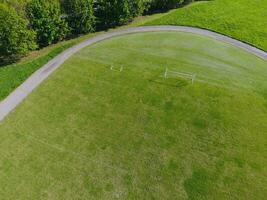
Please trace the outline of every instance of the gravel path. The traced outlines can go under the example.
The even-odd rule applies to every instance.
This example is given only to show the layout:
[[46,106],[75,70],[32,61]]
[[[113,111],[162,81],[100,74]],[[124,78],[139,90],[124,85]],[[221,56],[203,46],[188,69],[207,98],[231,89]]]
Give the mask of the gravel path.
[[123,29],[105,33],[87,40],[66,50],[54,58],[45,65],[38,70],[33,74],[21,85],[0,103],[0,122],[36,88],[51,74],[65,62],[69,58],[75,53],[81,49],[87,46],[106,39],[121,35],[140,32],[163,31],[173,31],[193,33],[210,37],[220,41],[222,41],[243,49],[267,61],[267,52],[263,51],[252,46],[248,44],[242,42],[220,34],[210,31],[202,29],[190,27],[182,26],[145,26],[143,27],[138,27]]

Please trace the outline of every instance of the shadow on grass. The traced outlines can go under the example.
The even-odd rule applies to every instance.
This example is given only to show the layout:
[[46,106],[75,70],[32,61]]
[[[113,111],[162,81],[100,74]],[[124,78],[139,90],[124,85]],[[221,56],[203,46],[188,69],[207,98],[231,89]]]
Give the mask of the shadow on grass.
[[182,88],[192,83],[188,80],[182,78],[176,77],[170,77],[166,78],[161,75],[162,76],[158,75],[153,77],[152,78],[148,80],[153,83],[165,86],[178,88]]

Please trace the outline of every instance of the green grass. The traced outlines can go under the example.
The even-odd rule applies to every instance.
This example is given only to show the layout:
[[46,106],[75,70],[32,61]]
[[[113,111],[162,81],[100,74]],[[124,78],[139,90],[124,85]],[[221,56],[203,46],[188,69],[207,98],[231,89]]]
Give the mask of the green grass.
[[[215,1],[202,2],[198,2],[185,7],[174,10],[168,13],[162,13],[149,16],[144,16],[136,18],[131,24],[119,28],[123,28],[144,25],[164,25],[168,24],[175,25],[187,25],[210,29],[246,42],[256,46],[265,50],[267,50],[267,11],[267,0],[239,0],[235,1],[229,0],[213,0]],[[65,41],[41,50],[33,52],[21,61],[13,65],[2,67],[0,67],[0,102],[8,95],[23,82],[34,72],[41,67],[51,59],[67,48],[95,35],[96,34],[89,34],[69,41]]]
[[23,63],[10,65],[11,66],[7,66],[0,68],[0,89],[1,87],[0,94],[0,100],[4,99],[7,96],[16,88],[28,78],[28,77],[42,66],[46,64],[47,62],[66,49],[72,46],[73,45],[69,44],[67,45],[61,46],[52,50],[52,51],[45,55],[38,58],[34,59],[30,62]]
[[171,12],[169,14],[149,22],[147,22],[147,25],[167,25],[165,24],[174,25],[185,25],[199,27],[208,29],[227,35],[254,45],[267,51],[267,4],[267,0],[214,0],[212,1],[200,2],[192,4],[183,8],[178,9]]
[[52,59],[65,50],[76,44],[80,42],[96,35],[97,34],[88,34],[71,40],[65,41],[59,43],[45,48],[38,51],[33,51],[26,57],[21,60],[17,63],[9,65],[4,66],[0,66],[0,101],[6,97],[15,89],[20,85],[33,73]]
[[[0,126],[0,196],[4,199],[65,199],[232,199],[265,199],[267,183],[266,177],[267,117],[267,66],[265,61],[232,46],[206,37],[183,33],[162,32],[136,34],[118,37],[98,43],[77,53],[27,98]],[[162,77],[166,66],[175,71],[197,74],[197,80],[193,85],[186,79],[175,77],[166,79]],[[112,64],[116,70],[123,64],[124,70],[120,72],[109,70]]]
[[[31,52],[30,54],[21,60],[14,64],[4,66],[0,66],[0,101],[6,97],[15,89],[20,85],[33,73],[53,58],[68,48],[83,41],[104,32],[98,32],[96,33],[92,33],[78,37],[78,38],[60,42],[56,44],[49,46],[40,50]],[[133,22],[127,25],[116,28],[121,29],[131,27],[138,26],[152,20],[156,19],[165,15],[167,13],[159,13],[161,14],[156,14],[149,16],[144,16],[136,18]]]

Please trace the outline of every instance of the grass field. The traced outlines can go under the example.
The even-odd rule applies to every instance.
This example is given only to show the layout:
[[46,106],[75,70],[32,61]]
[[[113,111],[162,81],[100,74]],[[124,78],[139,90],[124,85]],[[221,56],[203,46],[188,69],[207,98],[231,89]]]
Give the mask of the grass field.
[[160,24],[164,25],[168,24],[173,25],[185,25],[199,27],[209,29],[235,38],[246,42],[254,45],[267,51],[267,4],[267,0],[214,0],[210,1],[198,2],[182,8],[175,10],[164,16],[154,20],[147,22],[147,25],[156,25]]
[[[16,63],[4,66],[0,66],[0,101],[6,97],[16,88],[20,85],[33,73],[49,61],[60,53],[68,48],[85,40],[95,36],[103,32],[98,32],[96,33],[92,33],[75,38],[70,40],[64,41],[58,43],[42,49],[40,50],[34,51],[24,58]],[[116,28],[116,29],[132,27],[141,25],[147,22],[161,17],[167,13],[161,13],[148,16],[144,16],[136,18],[133,22],[127,25],[120,27]]]
[[[4,199],[65,199],[232,199],[265,199],[267,183],[267,156],[266,152],[267,140],[267,78],[267,63],[260,59],[230,45],[201,36],[191,34],[168,32],[146,33],[123,36],[104,41],[82,50],[75,55],[26,99],[0,126],[0,196]],[[192,85],[190,80],[177,77],[163,77],[166,66],[171,70],[193,74],[197,74],[196,82]],[[123,72],[116,71],[123,65]],[[110,65],[114,65],[114,70],[110,70]]]
[[[137,17],[133,22],[120,28],[125,28],[130,26],[151,25],[164,25],[168,24],[175,25],[186,25],[204,28],[219,32],[221,33],[249,43],[265,50],[267,50],[267,0],[239,0],[235,1],[229,0],[216,0],[210,1],[198,2],[176,10],[171,11],[168,13],[161,13],[148,16]],[[34,72],[54,57],[67,48],[95,35],[96,34],[90,34],[68,41],[64,41],[41,50],[33,52],[28,56],[15,64],[2,67],[0,67],[0,101],[1,101],[23,82]]]
[[4,66],[0,66],[0,101],[6,97],[15,89],[20,85],[33,73],[52,59],[65,50],[78,43],[85,40],[97,35],[94,33],[86,35],[71,40],[65,41],[50,46],[40,50],[31,52],[29,55],[18,62],[17,63]]

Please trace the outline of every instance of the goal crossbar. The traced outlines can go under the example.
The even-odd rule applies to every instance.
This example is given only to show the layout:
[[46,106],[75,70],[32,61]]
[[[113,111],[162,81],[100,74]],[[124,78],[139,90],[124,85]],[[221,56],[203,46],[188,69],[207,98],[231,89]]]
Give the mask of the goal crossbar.
[[122,65],[119,69],[114,68],[114,66],[112,64],[110,67],[110,70],[115,71],[122,72],[124,68],[123,67]]
[[175,74],[175,75],[183,78],[187,78],[191,79],[192,84],[194,83],[196,76],[196,74],[192,74],[188,73],[179,72],[171,70],[170,70],[167,68],[166,68],[164,76],[166,79],[168,76],[168,74]]

